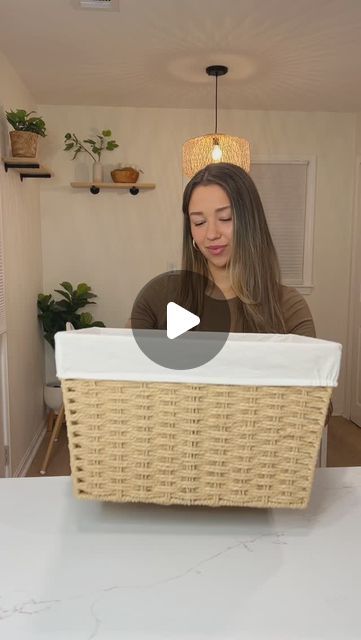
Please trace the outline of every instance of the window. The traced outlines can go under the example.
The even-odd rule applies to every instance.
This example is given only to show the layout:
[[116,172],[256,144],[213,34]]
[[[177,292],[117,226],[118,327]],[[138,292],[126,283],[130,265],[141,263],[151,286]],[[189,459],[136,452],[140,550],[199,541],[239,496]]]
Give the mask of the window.
[[312,278],[313,239],[316,163],[315,158],[311,158],[299,160],[285,159],[260,159],[253,159],[250,174],[256,185],[261,197],[267,220],[280,263],[283,284],[296,287],[303,294],[311,293],[313,287]]

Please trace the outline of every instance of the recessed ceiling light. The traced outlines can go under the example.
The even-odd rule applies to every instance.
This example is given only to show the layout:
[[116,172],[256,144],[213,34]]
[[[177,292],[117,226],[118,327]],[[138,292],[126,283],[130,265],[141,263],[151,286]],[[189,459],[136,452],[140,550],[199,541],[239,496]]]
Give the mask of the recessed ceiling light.
[[109,11],[114,11],[119,10],[119,0],[79,0],[79,8],[84,9],[97,9]]

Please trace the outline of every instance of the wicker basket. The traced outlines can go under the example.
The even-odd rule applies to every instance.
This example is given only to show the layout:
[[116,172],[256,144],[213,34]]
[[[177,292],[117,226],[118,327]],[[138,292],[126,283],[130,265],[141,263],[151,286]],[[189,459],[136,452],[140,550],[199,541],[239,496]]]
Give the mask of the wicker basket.
[[139,171],[129,167],[118,169],[111,171],[111,175],[113,182],[118,183],[136,183],[139,177]]
[[62,385],[68,430],[71,466],[75,492],[78,497],[121,502],[149,502],[167,505],[172,504],[220,506],[281,507],[303,508],[308,504],[319,446],[332,389],[323,387],[249,387],[221,385],[77,380],[63,380]]
[[38,134],[32,132],[20,131],[11,131],[9,134],[10,136],[12,152],[12,156],[15,157],[34,158],[37,156],[37,152],[39,136]]
[[[274,507],[304,508],[308,503],[322,434],[333,387],[337,385],[341,355],[341,344],[299,336],[244,334],[230,334],[221,351],[202,367],[186,370],[166,369],[147,358],[138,347],[130,329],[96,328],[56,333],[55,337],[57,374],[61,380],[68,431],[72,475],[76,497],[107,501],[219,506]],[[181,350],[212,343],[212,334],[194,332],[177,338]],[[150,331],[145,339],[160,346],[162,332]]]

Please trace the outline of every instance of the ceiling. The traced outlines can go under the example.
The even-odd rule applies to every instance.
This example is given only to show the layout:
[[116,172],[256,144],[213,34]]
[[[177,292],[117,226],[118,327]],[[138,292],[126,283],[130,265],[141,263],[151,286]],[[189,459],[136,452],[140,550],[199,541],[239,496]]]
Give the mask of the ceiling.
[[0,48],[27,85],[38,104],[108,105],[113,106],[202,108],[213,108],[215,80],[206,75],[205,67],[213,63],[229,66],[229,74],[219,79],[219,107],[256,110],[361,111],[361,0],[212,0],[116,0],[119,6],[112,10],[79,9],[79,0],[0,0]]

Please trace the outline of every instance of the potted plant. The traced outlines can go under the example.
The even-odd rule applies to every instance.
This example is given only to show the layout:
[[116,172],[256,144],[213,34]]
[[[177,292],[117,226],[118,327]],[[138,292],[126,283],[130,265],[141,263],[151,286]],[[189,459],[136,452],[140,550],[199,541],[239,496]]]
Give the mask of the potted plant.
[[[57,332],[66,330],[66,323],[69,322],[73,325],[74,329],[79,329],[93,327],[105,327],[104,323],[100,321],[94,321],[91,313],[87,312],[78,313],[81,308],[96,303],[92,300],[98,296],[91,291],[91,287],[85,283],[80,283],[74,288],[70,282],[65,281],[60,283],[61,289],[55,289],[55,292],[60,294],[61,298],[56,301],[51,294],[38,294],[37,304],[38,312],[38,318],[40,319],[45,340],[50,344],[54,350],[55,344],[54,337]],[[44,392],[44,399],[48,407],[56,412],[60,407],[62,403],[62,397],[59,380],[45,385]]]
[[111,175],[113,182],[118,183],[136,183],[139,177],[139,173],[144,173],[141,169],[131,166],[124,166],[111,171]]
[[30,115],[37,113],[34,111],[27,112],[21,108],[16,110],[11,110],[6,112],[6,116],[7,120],[14,130],[9,132],[13,157],[19,157],[34,158],[37,154],[39,136],[46,137],[46,126],[44,121],[41,117]]
[[[102,154],[104,150],[112,151],[119,146],[115,140],[109,139],[112,135],[111,129],[101,131],[101,135],[96,135],[97,141],[89,138],[82,141],[73,133],[66,133],[64,142],[65,146],[64,151],[73,151],[73,155],[72,159],[75,159],[80,152],[85,152],[93,159],[93,182],[102,182],[102,168],[100,162]],[[91,151],[86,147],[90,147]]]

